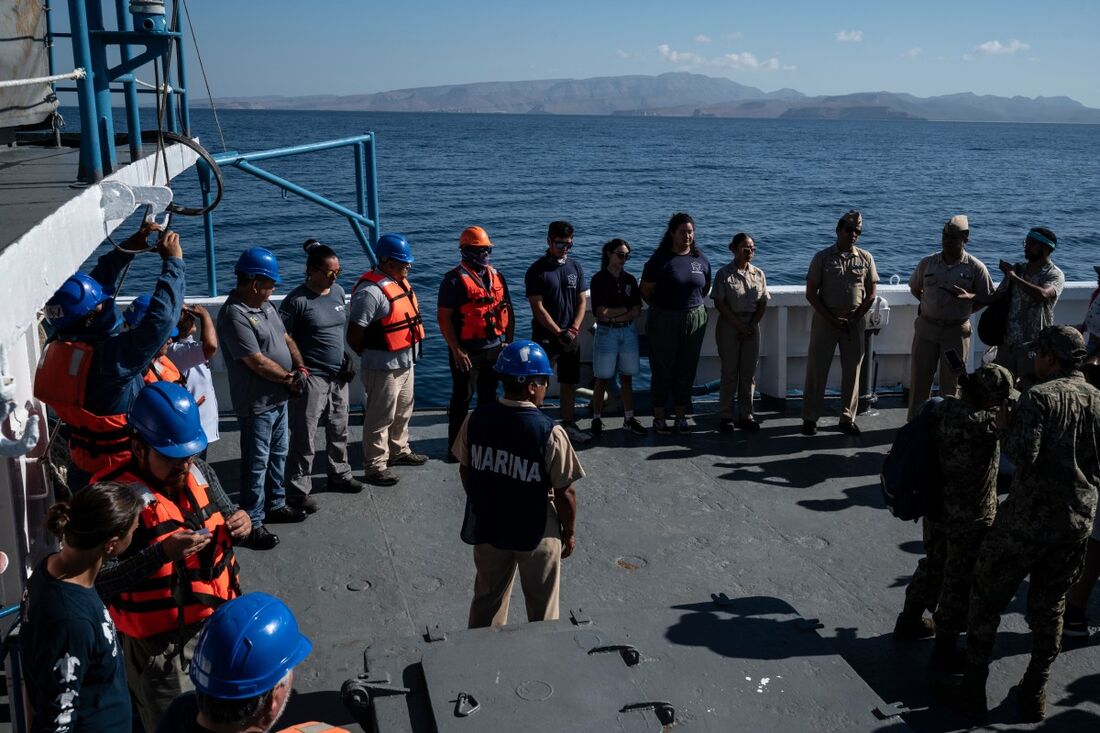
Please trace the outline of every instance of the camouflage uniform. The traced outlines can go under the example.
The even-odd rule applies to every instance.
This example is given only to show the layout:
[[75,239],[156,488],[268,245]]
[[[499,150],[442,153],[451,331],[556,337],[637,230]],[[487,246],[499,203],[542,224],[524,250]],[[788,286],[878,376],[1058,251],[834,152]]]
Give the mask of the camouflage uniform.
[[906,592],[906,609],[934,611],[935,629],[956,634],[965,630],[970,587],[975,559],[988,529],[993,523],[997,508],[996,485],[999,452],[994,410],[980,409],[977,403],[988,404],[987,395],[997,401],[1007,398],[1011,392],[1012,374],[999,366],[984,366],[968,377],[967,399],[948,397],[934,408],[935,425],[932,435],[943,483],[937,512],[922,523],[926,557],[921,559]]
[[[1033,635],[1032,657],[1025,680],[1041,689],[1060,650],[1065,594],[1079,574],[1087,540],[1094,521],[1100,477],[1100,391],[1085,382],[1080,370],[1059,371],[1023,394],[1010,425],[1000,433],[1001,448],[1017,467],[1012,486],[980,551],[975,569],[968,622],[968,653],[971,664],[978,668],[988,667],[1001,614],[1025,577],[1029,577],[1026,618]],[[1079,332],[1067,326],[1055,326],[1042,331],[1037,343],[1050,354],[1079,363],[1084,357],[1084,344]]]

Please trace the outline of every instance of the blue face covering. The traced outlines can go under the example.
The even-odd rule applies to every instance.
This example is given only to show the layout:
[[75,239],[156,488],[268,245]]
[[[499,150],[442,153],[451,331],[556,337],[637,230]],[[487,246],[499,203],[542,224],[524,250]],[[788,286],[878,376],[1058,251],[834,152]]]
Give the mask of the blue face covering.
[[461,251],[462,261],[467,265],[477,270],[484,270],[490,260],[491,248],[487,247],[464,247]]
[[96,315],[87,328],[88,332],[99,335],[110,335],[120,332],[123,321],[112,299],[105,302],[101,311]]

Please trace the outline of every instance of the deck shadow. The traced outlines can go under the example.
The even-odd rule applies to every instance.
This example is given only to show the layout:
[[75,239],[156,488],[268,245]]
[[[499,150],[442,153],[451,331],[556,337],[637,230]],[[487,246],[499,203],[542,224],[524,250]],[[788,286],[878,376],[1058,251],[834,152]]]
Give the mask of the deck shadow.
[[[881,470],[882,454],[871,451],[861,451],[851,455],[828,453],[814,453],[782,461],[772,461],[762,464],[751,464],[747,461],[739,463],[715,463],[716,468],[733,469],[717,477],[724,480],[749,482],[795,489],[805,489],[842,478],[877,477]],[[852,506],[882,506],[880,489],[876,483],[848,490],[856,494],[845,500],[819,500],[841,502],[836,507],[826,504],[819,508],[812,505],[807,506],[820,511],[835,511]],[[762,467],[762,471],[748,469],[750,465],[756,467]],[[878,502],[874,500],[878,491]]]
[[358,722],[344,705],[339,690],[297,693],[291,696],[284,714],[275,727],[280,730],[297,724],[314,721],[323,722],[333,726],[344,726],[354,724]]

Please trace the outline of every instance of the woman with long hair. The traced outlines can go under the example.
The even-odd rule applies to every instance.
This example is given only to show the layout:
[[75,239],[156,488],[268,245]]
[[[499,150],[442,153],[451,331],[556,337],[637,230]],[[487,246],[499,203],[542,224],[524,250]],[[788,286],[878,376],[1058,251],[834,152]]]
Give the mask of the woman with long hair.
[[616,238],[605,242],[602,248],[601,270],[591,278],[590,287],[593,313],[596,319],[596,329],[593,344],[593,368],[595,379],[592,407],[593,415],[591,433],[596,437],[601,436],[603,425],[601,416],[606,386],[618,371],[624,414],[624,430],[635,435],[644,435],[646,430],[633,414],[632,377],[639,371],[639,356],[638,337],[633,323],[640,313],[641,301],[637,280],[624,269],[632,248],[626,240]]
[[719,315],[715,333],[721,364],[719,431],[730,432],[734,427],[732,405],[735,392],[738,400],[738,416],[736,426],[746,430],[754,431],[759,429],[759,423],[753,416],[752,406],[755,373],[760,350],[760,337],[758,325],[764,314],[769,297],[764,272],[751,263],[756,251],[755,240],[744,232],[735,235],[728,246],[735,258],[716,273],[712,296]]
[[41,560],[29,581],[22,607],[22,666],[33,716],[31,732],[129,731],[131,727],[131,706],[123,658],[112,619],[94,587],[95,578],[106,560],[125,552],[131,541],[144,500],[130,487],[116,482],[99,482],[78,492],[69,502],[56,503],[48,509],[47,528],[61,540],[61,550]]
[[[695,242],[695,222],[689,214],[681,212],[671,216],[659,245],[644,267],[640,287],[641,296],[649,305],[647,331],[649,337],[654,417],[653,430],[659,434],[692,432],[686,413],[696,373],[707,322],[707,312],[704,299],[710,288],[711,268],[708,259]],[[675,413],[675,423],[671,427],[666,420],[666,409],[671,397]]]

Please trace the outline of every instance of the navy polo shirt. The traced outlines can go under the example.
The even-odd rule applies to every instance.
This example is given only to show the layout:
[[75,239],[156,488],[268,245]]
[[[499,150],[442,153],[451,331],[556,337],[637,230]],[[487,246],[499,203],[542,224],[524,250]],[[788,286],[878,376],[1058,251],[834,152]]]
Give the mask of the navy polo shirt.
[[646,263],[643,270],[642,281],[656,284],[650,305],[669,310],[690,310],[702,305],[711,282],[711,268],[708,260],[701,250],[696,250],[697,256],[689,252],[679,256],[669,249],[656,251]]
[[[537,260],[527,271],[525,277],[526,297],[541,296],[543,305],[556,324],[561,328],[567,328],[575,316],[580,293],[585,292],[586,286],[582,267],[576,260],[568,257],[564,263],[559,264],[556,258],[545,255]],[[532,339],[537,341],[554,336],[534,318],[532,324]]]

